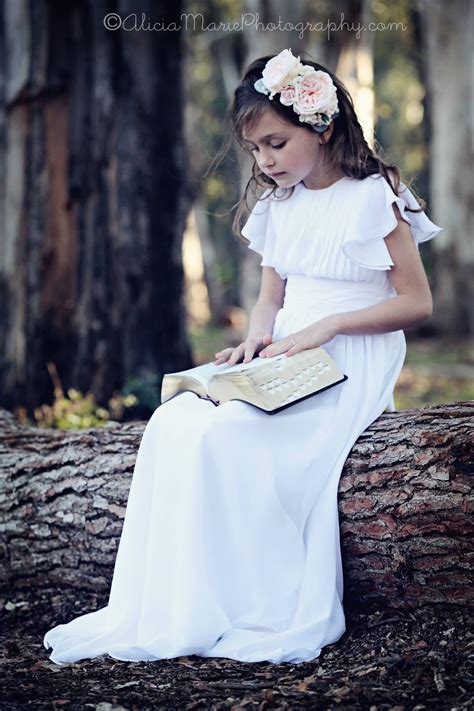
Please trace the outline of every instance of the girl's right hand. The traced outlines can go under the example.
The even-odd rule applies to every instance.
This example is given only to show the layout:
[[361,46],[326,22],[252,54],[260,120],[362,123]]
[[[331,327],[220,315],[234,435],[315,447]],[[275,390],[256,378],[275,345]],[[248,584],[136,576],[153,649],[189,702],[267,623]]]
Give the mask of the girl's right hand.
[[215,354],[214,365],[219,365],[225,362],[230,366],[242,361],[245,363],[249,362],[256,355],[267,346],[272,343],[272,333],[267,333],[261,338],[251,337],[247,337],[246,341],[241,343],[234,348],[227,348]]

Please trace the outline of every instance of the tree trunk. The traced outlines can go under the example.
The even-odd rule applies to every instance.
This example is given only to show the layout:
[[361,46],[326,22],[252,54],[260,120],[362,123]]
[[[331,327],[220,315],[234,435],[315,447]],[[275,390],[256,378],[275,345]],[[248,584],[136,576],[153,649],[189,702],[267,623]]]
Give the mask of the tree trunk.
[[474,18],[474,5],[466,0],[455,0],[448,4],[439,0],[429,3],[419,1],[420,13],[425,31],[426,45],[424,53],[427,59],[428,93],[431,141],[431,198],[433,207],[431,218],[444,229],[432,244],[436,256],[433,276],[434,308],[433,323],[439,333],[458,336],[474,334],[474,289],[472,275],[474,264],[474,252],[472,248],[473,219],[472,166],[474,159],[474,114],[472,110],[474,87],[472,30]]
[[[321,42],[319,49],[326,57],[319,60],[331,69],[334,56],[335,47],[339,47],[339,54],[334,71],[348,89],[353,99],[355,110],[365,138],[370,146],[374,146],[375,103],[374,84],[374,49],[375,33],[368,31],[359,33],[347,30],[335,33],[331,38],[332,42]],[[360,4],[337,2],[337,10],[345,16],[343,21],[353,28],[361,26],[368,27],[374,18],[371,0],[361,0]],[[337,27],[341,22],[341,16],[333,19]]]
[[[457,403],[382,415],[357,441],[344,467],[339,488],[340,529],[345,570],[345,600],[347,605],[374,604],[407,608],[434,602],[458,603],[471,601],[469,539],[473,527],[468,508],[473,499],[468,478],[469,432],[473,403]],[[9,413],[0,410],[0,449],[3,478],[0,512],[2,522],[1,587],[20,589],[46,586],[69,587],[103,593],[109,589],[134,465],[145,423],[116,424],[71,432],[20,427]]]
[[[10,409],[21,404],[29,409],[51,399],[53,388],[46,364],[54,362],[65,390],[72,387],[91,392],[103,403],[131,377],[144,377],[191,366],[185,334],[182,300],[181,239],[190,202],[189,190],[183,180],[181,62],[181,36],[180,32],[108,31],[103,24],[111,3],[81,0],[70,5],[55,0],[34,2],[6,0],[0,12],[0,169],[2,189],[0,196],[0,321],[0,376],[1,404]],[[167,23],[179,18],[180,3],[121,0],[118,10],[122,17],[134,13]]]

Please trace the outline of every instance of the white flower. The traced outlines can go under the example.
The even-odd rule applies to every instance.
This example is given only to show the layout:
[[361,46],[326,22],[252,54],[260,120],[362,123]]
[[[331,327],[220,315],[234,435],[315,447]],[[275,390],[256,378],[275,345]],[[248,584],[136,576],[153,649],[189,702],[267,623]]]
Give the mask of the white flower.
[[280,92],[285,86],[289,85],[299,72],[302,66],[299,59],[293,55],[290,49],[285,49],[266,63],[262,76],[265,86],[273,93]]

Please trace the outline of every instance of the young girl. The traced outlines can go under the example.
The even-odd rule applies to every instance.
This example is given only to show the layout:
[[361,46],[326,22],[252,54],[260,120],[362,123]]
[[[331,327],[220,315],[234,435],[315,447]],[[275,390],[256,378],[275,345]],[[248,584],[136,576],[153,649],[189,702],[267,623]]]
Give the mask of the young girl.
[[346,89],[332,73],[320,65],[294,57],[289,49],[276,56],[254,61],[235,92],[231,118],[236,137],[254,159],[252,183],[266,189],[242,230],[251,248],[263,256],[261,290],[250,319],[247,338],[239,346],[218,352],[213,366],[219,371],[238,362],[285,353],[288,357],[307,348],[323,346],[349,380],[271,416],[245,402],[231,401],[219,407],[186,391],[158,408],[148,422],[138,451],[108,606],[52,628],[43,639],[51,660],[60,664],[106,653],[119,660],[156,660],[194,654],[204,657],[226,657],[245,662],[303,662],[317,658],[323,646],[336,642],[345,631],[337,497],[342,466],[357,438],[388,406],[407,350],[402,329],[423,322],[432,312],[432,298],[417,246],[441,231],[420,209],[415,197],[400,181],[398,167],[384,163],[367,145]]

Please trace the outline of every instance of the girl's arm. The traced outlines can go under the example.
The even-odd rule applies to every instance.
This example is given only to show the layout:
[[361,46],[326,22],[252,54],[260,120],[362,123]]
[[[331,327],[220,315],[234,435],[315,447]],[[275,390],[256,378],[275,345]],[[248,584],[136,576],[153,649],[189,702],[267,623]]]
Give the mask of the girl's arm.
[[249,320],[248,334],[248,338],[254,338],[266,333],[272,332],[275,319],[278,312],[283,305],[286,282],[278,274],[273,267],[266,266],[262,268],[262,277],[260,290],[257,302],[251,312]]
[[[290,356],[305,349],[322,345],[338,335],[365,335],[382,333],[404,329],[423,322],[432,314],[432,296],[422,262],[408,224],[401,217],[398,208],[395,204],[393,208],[397,219],[397,227],[384,239],[394,264],[390,272],[390,278],[398,295],[382,303],[361,309],[333,314],[324,318],[302,330],[278,341],[260,352],[260,357],[273,356],[284,352]],[[297,346],[292,346],[291,341],[293,337]]]
[[216,354],[215,364],[220,364],[227,361],[229,365],[233,365],[243,359],[243,362],[248,362],[265,346],[271,343],[273,328],[276,316],[283,304],[286,284],[286,280],[282,279],[273,267],[263,266],[262,271],[261,287],[257,301],[250,314],[247,339],[235,348],[228,348]]

